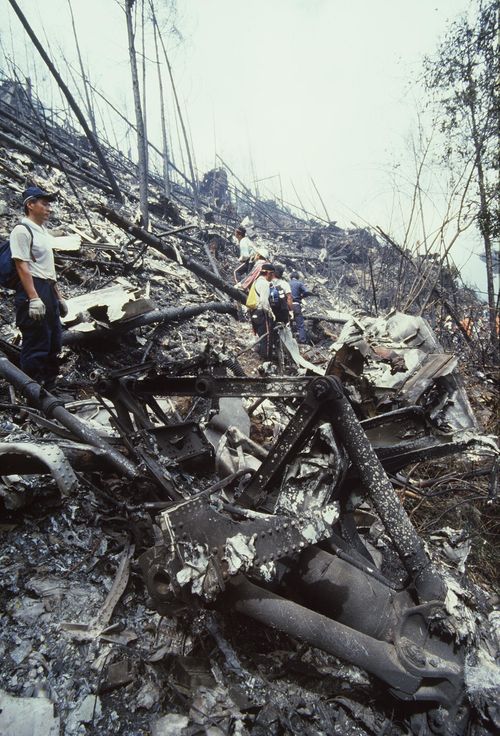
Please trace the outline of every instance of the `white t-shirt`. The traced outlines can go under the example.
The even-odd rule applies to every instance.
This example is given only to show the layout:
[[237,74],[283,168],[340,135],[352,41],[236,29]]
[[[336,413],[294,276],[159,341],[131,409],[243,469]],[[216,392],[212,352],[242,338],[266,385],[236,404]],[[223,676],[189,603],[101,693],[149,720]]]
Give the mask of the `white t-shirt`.
[[239,260],[244,261],[255,254],[255,247],[253,241],[251,241],[249,237],[245,236],[239,241],[239,247],[240,251]]
[[263,276],[259,276],[256,280],[254,284],[255,292],[258,298],[256,309],[262,309],[268,312],[270,311],[269,297],[270,291],[270,284],[268,280]]
[[[53,247],[54,239],[44,227],[36,224],[29,219],[24,217],[21,221],[24,225],[16,225],[13,229],[10,235],[10,243],[12,258],[27,262],[29,270],[32,276],[47,280],[56,281],[56,275],[54,262]],[[30,249],[31,239],[28,231],[24,224],[28,225],[33,234],[33,245],[31,250],[34,260],[31,259]]]

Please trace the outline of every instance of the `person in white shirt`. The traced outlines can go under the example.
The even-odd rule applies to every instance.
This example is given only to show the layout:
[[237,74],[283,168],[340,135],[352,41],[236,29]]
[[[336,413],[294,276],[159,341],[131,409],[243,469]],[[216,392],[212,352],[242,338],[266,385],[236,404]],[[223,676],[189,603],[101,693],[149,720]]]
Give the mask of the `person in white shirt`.
[[25,216],[13,229],[9,239],[11,252],[19,279],[15,294],[16,323],[22,334],[20,365],[21,369],[48,390],[53,390],[59,370],[59,354],[61,347],[62,329],[60,317],[67,315],[67,306],[57,285],[53,251],[53,238],[44,226],[50,215],[51,203],[56,196],[34,186],[28,188],[23,194],[23,205]]
[[264,263],[260,270],[260,274],[253,285],[257,299],[257,305],[251,316],[252,324],[255,334],[260,338],[262,338],[258,344],[259,353],[262,358],[268,360],[272,360],[273,341],[274,316],[269,303],[270,283],[274,276],[274,268],[272,264],[268,263]]
[[250,238],[246,235],[246,228],[242,226],[238,226],[234,232],[234,234],[239,245],[239,259],[240,265],[234,270],[234,280],[237,284],[249,270],[255,255],[255,248],[253,243]]

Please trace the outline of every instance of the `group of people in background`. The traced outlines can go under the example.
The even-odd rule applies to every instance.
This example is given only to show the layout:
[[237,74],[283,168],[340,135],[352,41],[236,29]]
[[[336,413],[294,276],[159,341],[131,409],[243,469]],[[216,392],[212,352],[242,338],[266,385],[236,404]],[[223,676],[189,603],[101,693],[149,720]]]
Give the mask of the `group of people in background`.
[[281,264],[269,262],[269,252],[264,245],[254,243],[248,236],[244,226],[238,226],[234,233],[239,246],[239,264],[234,273],[234,279],[237,286],[247,293],[247,306],[251,314],[252,327],[258,339],[258,350],[261,357],[268,360],[272,359],[279,329],[290,326],[299,343],[307,343],[308,339],[302,309],[302,300],[312,294],[300,279],[296,271],[290,272],[289,279],[285,278],[285,267]]

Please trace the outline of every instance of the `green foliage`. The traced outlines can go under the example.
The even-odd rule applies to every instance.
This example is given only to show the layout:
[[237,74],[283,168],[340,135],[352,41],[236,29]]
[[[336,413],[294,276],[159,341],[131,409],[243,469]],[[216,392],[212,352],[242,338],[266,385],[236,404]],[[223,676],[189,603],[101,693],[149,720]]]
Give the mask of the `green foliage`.
[[435,57],[426,59],[424,63],[424,83],[440,129],[444,136],[443,157],[452,168],[457,159],[480,165],[484,179],[485,191],[489,213],[482,213],[476,203],[477,217],[486,216],[489,233],[493,238],[500,233],[498,169],[499,97],[498,79],[499,75],[498,44],[499,22],[499,0],[480,0],[471,6],[469,14],[461,17],[452,24]]
[[424,82],[438,127],[444,137],[443,158],[451,169],[467,167],[470,172],[463,190],[462,201],[464,209],[472,214],[483,240],[487,274],[489,314],[491,342],[498,360],[499,348],[495,322],[498,309],[493,277],[493,246],[500,233],[500,193],[498,175],[499,153],[499,68],[498,45],[500,0],[476,0],[471,4],[469,12],[452,24],[436,55],[424,61]]
[[481,120],[491,132],[491,124],[498,113],[498,94],[496,83],[498,68],[497,50],[498,44],[498,14],[499,4],[497,0],[489,0],[485,3],[479,2],[476,15],[471,18],[465,14],[452,24],[435,57],[426,59],[424,66],[424,79],[427,89],[435,92],[435,99],[439,104],[441,113],[446,112],[448,118],[441,118],[443,130],[451,130],[459,124],[470,125],[470,114],[473,109],[480,114]]

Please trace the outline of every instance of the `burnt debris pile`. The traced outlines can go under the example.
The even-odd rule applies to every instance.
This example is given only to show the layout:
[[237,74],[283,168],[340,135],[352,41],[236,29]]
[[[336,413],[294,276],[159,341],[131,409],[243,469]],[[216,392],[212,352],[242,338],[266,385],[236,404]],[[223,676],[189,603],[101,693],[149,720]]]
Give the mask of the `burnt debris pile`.
[[[429,257],[418,261],[380,229],[344,228],[305,211],[299,216],[285,202],[259,199],[224,165],[205,174],[195,192],[180,171],[167,199],[161,177],[149,174],[149,226],[140,220],[136,165],[108,144],[101,144],[124,198],[117,202],[87,141],[16,81],[4,80],[0,89],[0,204],[5,238],[19,219],[21,191],[30,184],[60,193],[51,220],[58,278],[67,298],[59,383],[53,392],[20,371],[12,292],[4,291],[0,325],[1,612],[0,725],[1,733],[162,735],[229,734],[489,734],[499,728],[498,615],[495,610],[498,468],[494,377],[483,332],[483,306],[452,270]],[[303,309],[308,342],[299,346],[288,327],[278,331],[273,360],[259,361],[247,313],[245,292],[233,281],[239,252],[232,233],[241,224],[266,259],[298,273],[311,292]]]

